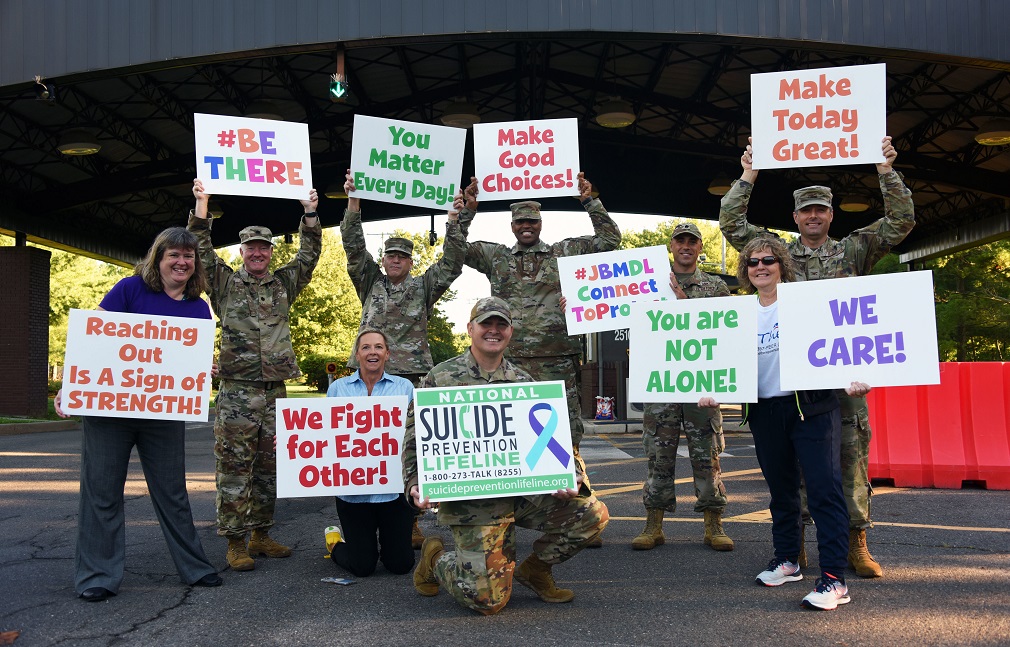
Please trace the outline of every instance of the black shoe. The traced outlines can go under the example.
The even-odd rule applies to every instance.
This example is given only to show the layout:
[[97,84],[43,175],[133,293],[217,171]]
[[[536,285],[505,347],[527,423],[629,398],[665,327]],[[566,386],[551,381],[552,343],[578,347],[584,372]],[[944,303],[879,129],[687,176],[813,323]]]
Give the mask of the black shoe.
[[85,590],[78,596],[82,599],[89,602],[98,602],[103,601],[110,597],[115,596],[116,594],[102,587],[93,587]]
[[216,587],[223,584],[223,579],[216,573],[209,573],[201,578],[193,584],[193,586],[208,587]]

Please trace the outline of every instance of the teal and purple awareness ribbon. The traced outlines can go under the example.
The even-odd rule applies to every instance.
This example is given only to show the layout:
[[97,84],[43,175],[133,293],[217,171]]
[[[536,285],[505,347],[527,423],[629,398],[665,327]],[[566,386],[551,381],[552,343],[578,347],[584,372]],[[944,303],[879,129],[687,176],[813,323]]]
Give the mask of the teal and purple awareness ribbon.
[[[548,403],[541,402],[535,404],[530,408],[528,416],[531,427],[538,437],[526,458],[527,465],[530,469],[534,469],[545,449],[549,449],[564,467],[568,467],[571,456],[558,442],[554,437],[558,422],[558,415],[555,409]],[[535,413],[546,409],[551,412],[546,425],[541,424]]]

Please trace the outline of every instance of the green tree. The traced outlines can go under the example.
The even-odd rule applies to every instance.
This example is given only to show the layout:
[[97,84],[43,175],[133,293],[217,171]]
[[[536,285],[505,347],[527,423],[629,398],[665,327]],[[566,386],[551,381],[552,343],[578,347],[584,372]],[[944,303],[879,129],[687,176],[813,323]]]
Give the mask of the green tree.
[[[677,225],[683,222],[691,222],[698,226],[703,238],[703,248],[702,253],[705,257],[704,261],[699,262],[702,270],[711,273],[722,273],[722,235],[717,223],[704,220],[694,220],[682,218],[676,218],[660,224],[656,229],[639,231],[631,230],[623,233],[620,249],[629,249],[657,245],[668,246],[672,232]],[[726,249],[726,273],[732,275],[736,272],[738,254],[727,244]]]

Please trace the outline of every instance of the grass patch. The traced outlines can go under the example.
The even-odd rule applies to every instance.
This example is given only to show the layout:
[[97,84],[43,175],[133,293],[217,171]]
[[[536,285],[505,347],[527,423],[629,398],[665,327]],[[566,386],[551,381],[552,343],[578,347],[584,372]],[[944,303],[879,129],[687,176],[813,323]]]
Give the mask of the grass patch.
[[4,417],[0,416],[0,424],[17,424],[38,422],[59,421],[80,421],[80,417],[73,417],[65,419],[58,416],[55,411],[52,396],[47,401],[47,413],[46,417],[41,419],[35,418]]

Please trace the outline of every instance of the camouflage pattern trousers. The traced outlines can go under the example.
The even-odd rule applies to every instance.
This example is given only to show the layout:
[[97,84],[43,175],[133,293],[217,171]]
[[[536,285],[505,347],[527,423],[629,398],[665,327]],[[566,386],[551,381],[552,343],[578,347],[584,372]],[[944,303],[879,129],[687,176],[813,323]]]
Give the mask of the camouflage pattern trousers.
[[587,542],[602,532],[609,520],[608,508],[593,495],[561,500],[548,494],[528,497],[515,497],[514,520],[504,520],[494,525],[451,525],[456,550],[443,553],[435,564],[434,573],[441,586],[463,606],[487,615],[498,613],[510,599],[516,559],[515,525],[545,533],[533,543],[533,553],[547,564],[552,565],[567,561],[582,549]]
[[717,409],[703,409],[691,404],[647,404],[644,411],[643,428],[643,443],[648,460],[648,473],[643,488],[643,502],[646,508],[659,508],[671,513],[676,511],[675,482],[675,467],[681,430],[687,439],[697,501],[694,509],[696,513],[711,510],[723,514],[727,503],[725,488],[721,478],[720,454],[725,448],[721,412]]
[[275,438],[276,399],[287,397],[284,382],[267,382],[221,379],[217,401],[214,431],[215,440],[218,534],[230,538],[244,537],[247,531],[272,527],[276,498],[276,455],[274,446]]
[[[838,394],[841,407],[841,454],[842,488],[848,512],[850,529],[863,529],[872,527],[870,509],[872,490],[868,474],[868,463],[871,434],[868,417],[868,407],[865,397],[851,397],[845,394],[844,390],[839,390]],[[807,506],[805,486],[801,491],[802,518],[805,525],[813,525]]]

